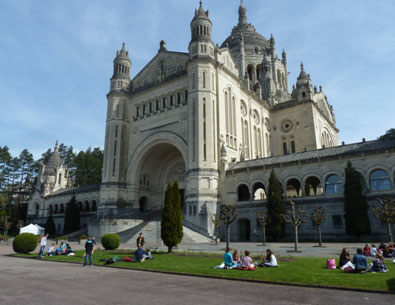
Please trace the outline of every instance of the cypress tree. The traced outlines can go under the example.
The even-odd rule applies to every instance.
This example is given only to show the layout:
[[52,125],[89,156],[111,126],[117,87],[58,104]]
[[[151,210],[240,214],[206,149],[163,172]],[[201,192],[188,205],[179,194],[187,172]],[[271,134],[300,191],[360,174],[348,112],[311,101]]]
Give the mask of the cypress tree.
[[164,243],[168,248],[168,253],[172,252],[172,248],[181,242],[183,235],[182,217],[181,204],[181,200],[178,187],[178,183],[176,181],[174,185],[168,184],[165,196],[165,201],[163,210],[162,214],[161,227],[161,237]]
[[73,196],[66,206],[64,224],[63,234],[68,234],[79,230],[80,228],[80,214],[76,201],[75,196]]
[[367,235],[371,233],[371,228],[370,221],[368,215],[368,211],[369,207],[364,193],[364,183],[363,178],[360,173],[353,168],[351,163],[349,160],[345,169],[344,199],[344,215],[345,221],[346,233],[350,235],[355,235],[359,239],[361,235]]
[[56,228],[53,217],[51,214],[49,217],[48,215],[45,225],[45,232],[49,234],[49,237],[55,237],[56,233]]
[[275,240],[279,237],[283,237],[285,233],[285,225],[283,216],[281,216],[285,214],[285,206],[283,196],[283,192],[282,187],[273,170],[272,171],[269,179],[268,198],[267,209],[267,213],[271,220],[271,221],[267,226],[267,234],[272,237],[273,240]]

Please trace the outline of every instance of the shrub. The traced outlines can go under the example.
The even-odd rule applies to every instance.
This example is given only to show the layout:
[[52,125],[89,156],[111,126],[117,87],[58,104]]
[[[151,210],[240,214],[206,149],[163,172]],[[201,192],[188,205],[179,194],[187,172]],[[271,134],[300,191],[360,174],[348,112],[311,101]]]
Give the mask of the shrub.
[[0,234],[0,241],[4,240],[8,240],[8,236],[3,236],[5,235]]
[[14,252],[19,253],[27,254],[28,253],[34,251],[38,244],[38,241],[36,235],[29,233],[23,233],[17,236],[16,236],[13,242],[13,248]]
[[80,238],[80,240],[87,239],[88,239],[88,236],[86,235],[81,235]]
[[114,250],[118,248],[120,244],[120,238],[117,234],[113,234],[109,233],[111,234],[107,234],[102,237],[102,243],[103,247],[107,250]]

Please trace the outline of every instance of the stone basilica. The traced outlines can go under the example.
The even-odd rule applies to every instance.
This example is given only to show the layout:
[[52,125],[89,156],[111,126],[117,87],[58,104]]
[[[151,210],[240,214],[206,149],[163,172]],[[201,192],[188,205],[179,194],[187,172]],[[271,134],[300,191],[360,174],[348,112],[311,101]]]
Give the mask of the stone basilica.
[[[211,40],[213,22],[200,1],[200,7],[195,10],[190,25],[190,40],[187,53],[166,50],[166,42],[161,41],[157,55],[131,80],[132,61],[124,44],[116,54],[108,99],[102,181],[101,185],[70,188],[67,182],[67,170],[63,167],[56,148],[51,158],[39,173],[38,186],[29,203],[28,217],[32,221],[44,223],[49,214],[53,214],[60,234],[63,227],[65,205],[74,193],[79,203],[83,226],[96,236],[109,232],[131,232],[128,237],[132,238],[133,227],[141,229],[150,222],[158,222],[168,182],[177,181],[180,187],[185,228],[208,237],[213,235],[214,227],[210,220],[223,203],[237,205],[239,217],[232,225],[232,239],[241,241],[260,240],[262,233],[256,219],[256,212],[265,209],[269,174],[273,169],[282,184],[287,203],[289,197],[309,214],[316,205],[325,206],[328,219],[323,226],[323,234],[326,239],[344,238],[343,199],[344,167],[349,159],[365,179],[369,203],[380,195],[394,196],[395,156],[395,141],[373,141],[339,146],[334,112],[321,87],[315,87],[302,63],[295,85],[289,87],[286,52],[282,51],[278,57],[274,36],[266,40],[247,20],[246,8],[242,2],[238,10],[238,23],[220,46]],[[301,238],[311,239],[316,229],[310,221],[301,226]],[[373,235],[385,234],[385,227],[371,217]]]

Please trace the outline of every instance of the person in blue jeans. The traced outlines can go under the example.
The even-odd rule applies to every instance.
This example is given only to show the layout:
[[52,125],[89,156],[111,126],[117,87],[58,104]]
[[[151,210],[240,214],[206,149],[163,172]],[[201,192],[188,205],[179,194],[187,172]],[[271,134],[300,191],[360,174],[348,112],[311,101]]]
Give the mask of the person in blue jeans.
[[355,265],[355,269],[354,272],[357,273],[362,273],[366,272],[368,268],[368,264],[366,256],[362,254],[362,249],[360,248],[357,249],[357,254],[354,255],[353,260],[353,264]]
[[89,256],[89,258],[90,266],[93,267],[92,257],[93,251],[93,246],[94,244],[91,238],[89,238],[85,244],[85,255],[84,268],[87,264],[87,260]]

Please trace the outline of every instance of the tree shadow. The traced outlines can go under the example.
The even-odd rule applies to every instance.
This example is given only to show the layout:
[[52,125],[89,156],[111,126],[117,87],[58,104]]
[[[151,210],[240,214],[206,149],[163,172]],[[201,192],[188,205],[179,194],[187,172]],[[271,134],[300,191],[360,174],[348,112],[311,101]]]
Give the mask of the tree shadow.
[[388,291],[392,292],[393,294],[395,291],[395,278],[390,278],[392,279],[387,280],[387,285]]

